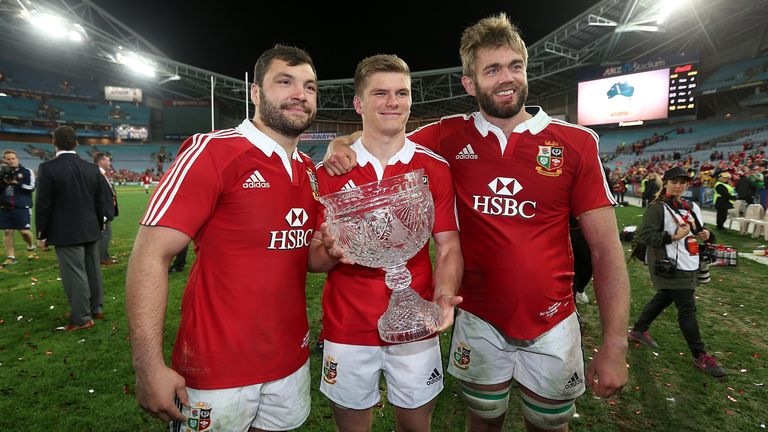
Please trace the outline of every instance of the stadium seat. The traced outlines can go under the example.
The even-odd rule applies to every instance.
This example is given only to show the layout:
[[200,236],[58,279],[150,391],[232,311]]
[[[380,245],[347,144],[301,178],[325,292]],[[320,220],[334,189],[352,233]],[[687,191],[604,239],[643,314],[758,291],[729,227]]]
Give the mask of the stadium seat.
[[768,224],[768,213],[763,211],[763,217],[759,219],[750,220],[750,223],[753,224],[753,228],[752,237],[755,238],[759,237],[762,233],[768,239],[768,233],[766,230],[766,224]]
[[738,218],[742,218],[745,210],[746,204],[746,200],[735,200],[733,204],[733,208],[727,211],[727,217],[726,221],[728,222],[728,228],[731,229],[733,221]]
[[[765,216],[765,212],[761,204],[751,204],[746,207],[744,217],[740,217],[735,219],[740,225],[740,234],[744,235],[749,233],[749,225],[756,221],[764,220]],[[753,229],[757,229],[755,226]]]

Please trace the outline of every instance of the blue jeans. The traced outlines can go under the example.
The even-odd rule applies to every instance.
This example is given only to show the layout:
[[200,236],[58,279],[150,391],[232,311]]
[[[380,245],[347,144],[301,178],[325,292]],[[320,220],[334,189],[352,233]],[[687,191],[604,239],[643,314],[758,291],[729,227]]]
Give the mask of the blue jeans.
[[663,289],[658,291],[654,297],[646,304],[640,316],[634,325],[633,330],[641,332],[648,330],[651,324],[670,304],[674,302],[678,312],[678,323],[681,331],[695,359],[700,354],[705,352],[704,345],[701,340],[699,328],[696,316],[695,293],[694,289],[685,289],[681,290],[677,289]]

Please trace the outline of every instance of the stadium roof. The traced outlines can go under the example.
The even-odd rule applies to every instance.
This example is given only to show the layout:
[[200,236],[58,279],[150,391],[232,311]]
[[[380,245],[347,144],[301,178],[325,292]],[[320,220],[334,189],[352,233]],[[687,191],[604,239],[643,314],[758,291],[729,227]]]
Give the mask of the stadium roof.
[[[739,42],[756,35],[764,39],[768,25],[768,0],[603,0],[540,40],[529,43],[528,73],[530,102],[535,103],[574,91],[577,71],[589,67],[620,65],[670,53],[697,52],[702,57],[719,53]],[[220,105],[244,112],[246,86],[244,80],[223,75],[173,60],[148,41],[89,0],[57,0],[39,1],[0,1],[0,40],[49,57],[57,56],[64,60],[73,53],[30,37],[25,28],[29,21],[20,18],[23,10],[27,14],[49,12],[81,26],[87,38],[78,50],[84,66],[111,76],[120,76],[116,63],[118,47],[124,52],[132,51],[151,61],[159,72],[153,80],[140,83],[145,93],[165,99],[208,99],[213,95]],[[412,118],[431,119],[449,113],[476,111],[474,99],[466,95],[461,83],[461,67],[413,72],[413,95]],[[352,105],[353,87],[351,79],[320,81],[320,97],[318,119],[358,122],[359,118]],[[674,8],[665,20],[660,19],[670,7]],[[128,78],[124,78],[126,86],[134,84]]]

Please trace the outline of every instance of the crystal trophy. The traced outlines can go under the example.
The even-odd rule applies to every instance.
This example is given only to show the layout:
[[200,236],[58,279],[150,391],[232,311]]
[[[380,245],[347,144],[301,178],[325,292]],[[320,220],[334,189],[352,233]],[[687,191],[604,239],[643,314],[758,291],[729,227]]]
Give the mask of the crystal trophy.
[[334,236],[347,257],[356,263],[367,267],[382,268],[386,272],[385,283],[392,291],[387,311],[378,319],[378,332],[383,341],[393,343],[401,343],[421,339],[435,332],[441,321],[439,307],[423,298],[410,287],[411,275],[405,265],[424,245],[430,237],[434,221],[434,204],[428,187],[424,182],[423,168],[408,173],[387,178],[324,196],[319,198],[326,209],[326,221],[330,234]]

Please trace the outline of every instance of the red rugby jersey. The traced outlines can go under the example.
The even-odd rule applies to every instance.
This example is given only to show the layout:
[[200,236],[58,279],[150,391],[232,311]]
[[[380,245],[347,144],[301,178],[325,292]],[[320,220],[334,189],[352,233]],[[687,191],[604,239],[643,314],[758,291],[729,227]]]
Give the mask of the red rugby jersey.
[[230,388],[266,382],[285,377],[303,365],[309,356],[305,293],[308,251],[318,210],[316,174],[310,159],[296,151],[289,157],[280,146],[253,126],[249,119],[236,128],[194,135],[183,144],[176,159],[154,193],[141,224],[151,226],[165,226],[184,232],[194,240],[196,257],[182,300],[182,315],[173,352],[173,368],[185,377],[188,386],[200,389]]
[[479,114],[450,116],[416,130],[408,138],[433,149],[450,162],[461,226],[460,236],[465,268],[460,294],[465,298],[460,307],[488,321],[510,337],[525,340],[535,339],[575,311],[572,296],[573,256],[569,237],[568,214],[576,216],[593,209],[616,204],[607,184],[598,154],[598,136],[589,129],[551,118],[538,107],[526,107],[533,117],[519,125],[509,138]]
[[[392,290],[384,284],[384,270],[355,265],[338,264],[329,273],[323,290],[323,331],[325,339],[338,343],[374,346],[389,344],[380,339],[377,328],[377,320],[386,311]],[[318,173],[321,195],[337,192],[347,187],[354,187],[382,179],[406,173],[422,168],[435,205],[435,221],[432,233],[458,230],[455,209],[455,199],[448,164],[443,158],[431,151],[408,140],[382,171],[379,161],[364,148],[359,139],[351,147],[357,154],[358,166],[345,175],[331,177],[319,164]],[[427,300],[432,301],[433,291],[432,268],[429,252],[429,241],[406,265],[412,276],[411,287]],[[318,228],[324,219],[321,214],[317,223]]]

